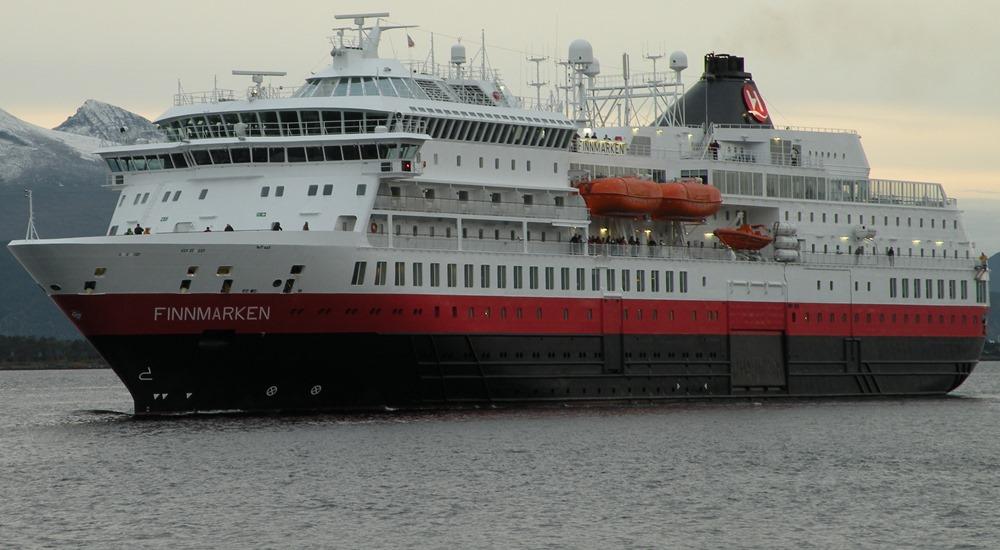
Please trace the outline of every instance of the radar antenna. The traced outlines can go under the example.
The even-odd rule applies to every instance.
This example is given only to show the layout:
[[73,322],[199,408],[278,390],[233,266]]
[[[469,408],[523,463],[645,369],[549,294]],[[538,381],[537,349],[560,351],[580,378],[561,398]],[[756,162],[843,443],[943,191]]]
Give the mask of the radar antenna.
[[286,76],[288,72],[280,71],[243,70],[233,70],[231,75],[238,76],[251,76],[254,85],[250,90],[248,94],[248,99],[252,100],[266,96],[265,91],[262,87],[264,76]]

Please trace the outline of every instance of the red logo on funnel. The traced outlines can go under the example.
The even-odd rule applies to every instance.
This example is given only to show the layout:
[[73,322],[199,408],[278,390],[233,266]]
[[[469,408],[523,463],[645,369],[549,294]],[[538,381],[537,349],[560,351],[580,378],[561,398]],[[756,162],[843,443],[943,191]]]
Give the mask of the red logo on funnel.
[[766,123],[769,119],[769,114],[766,106],[758,90],[753,83],[748,83],[743,86],[742,90],[743,100],[749,114],[759,123]]

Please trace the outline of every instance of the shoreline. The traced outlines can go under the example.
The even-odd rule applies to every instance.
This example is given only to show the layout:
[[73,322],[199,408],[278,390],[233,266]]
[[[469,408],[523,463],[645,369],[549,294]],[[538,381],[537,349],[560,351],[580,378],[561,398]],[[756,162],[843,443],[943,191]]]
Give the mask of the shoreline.
[[5,363],[0,363],[0,371],[17,371],[40,370],[88,370],[109,369],[110,367],[102,361],[96,362],[67,362],[47,363],[43,362]]

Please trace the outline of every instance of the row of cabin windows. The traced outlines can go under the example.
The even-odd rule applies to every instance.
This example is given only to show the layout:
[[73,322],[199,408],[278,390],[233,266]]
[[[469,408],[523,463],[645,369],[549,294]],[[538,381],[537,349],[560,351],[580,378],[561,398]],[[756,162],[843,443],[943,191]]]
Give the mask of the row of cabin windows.
[[[937,299],[944,300],[946,284],[947,282],[947,300],[968,300],[968,280],[957,281],[960,285],[956,285],[956,280],[937,279],[935,284],[935,279],[927,279],[913,278],[911,287],[911,280],[907,278],[898,279],[894,277],[889,279],[889,292],[890,298],[901,298],[906,299],[911,297],[915,299],[934,299],[936,290]],[[982,281],[977,281],[977,302],[980,302],[981,297],[978,290],[979,283],[986,284]]]
[[[532,117],[484,113],[470,113],[462,111],[449,111],[448,114],[464,117],[494,118],[499,122],[438,117],[410,116],[395,119],[385,112],[326,110],[295,110],[228,113],[190,116],[162,122],[160,126],[171,141],[184,141],[194,139],[211,139],[239,137],[325,135],[373,133],[381,126],[391,131],[429,133],[433,138],[549,148],[568,148],[576,131],[574,128],[557,128],[529,125],[533,122],[547,122]],[[504,120],[528,122],[523,124]],[[429,112],[443,110],[425,109]]]
[[418,150],[418,145],[389,143],[293,147],[243,147],[208,149],[194,149],[184,153],[106,158],[107,164],[113,172],[136,171],[148,171],[181,168],[196,166],[260,163],[284,163],[329,162],[363,160],[383,160],[414,159]]
[[[887,253],[889,248],[893,248],[894,256],[902,256],[902,247],[888,247],[885,251],[880,251],[878,246],[872,246],[870,255],[877,255]],[[833,249],[827,244],[823,244],[822,249],[823,254],[833,253],[840,254],[844,252],[839,244],[834,245]],[[852,254],[857,252],[858,247],[845,246],[846,252]],[[930,248],[930,257],[935,258],[937,257],[938,248]],[[919,248],[919,257],[926,257],[926,248]],[[907,249],[907,257],[914,257],[913,247]],[[810,252],[817,253],[817,245],[812,242]],[[952,250],[952,257],[956,259],[959,257],[959,250]],[[948,250],[942,250],[941,258],[948,258]],[[964,250],[965,258],[970,258],[970,250]],[[860,247],[863,254],[869,254],[868,250],[864,247]]]
[[[823,286],[827,286],[829,291],[834,291],[835,288],[834,281],[832,280],[827,281],[827,285],[824,285],[822,280],[816,280],[816,290],[818,291],[823,290]],[[856,292],[860,291],[860,281],[854,281],[854,291]],[[871,281],[866,282],[866,291],[871,292]]]
[[[846,214],[846,223],[851,225],[856,218],[858,224],[864,224],[876,226],[878,217],[875,215],[870,215],[867,219],[863,214],[859,214],[853,219],[852,214]],[[942,219],[938,227],[936,218],[929,218],[929,222],[930,228],[936,228],[947,229],[947,219]],[[815,224],[816,218],[815,212],[808,212],[808,221]],[[800,222],[804,221],[804,213],[801,211],[796,211],[796,220]],[[827,223],[828,219],[827,213],[823,212],[820,215],[820,223]],[[832,217],[833,223],[840,223],[840,213],[833,213]],[[883,225],[887,227],[890,225],[890,216],[882,216]],[[906,217],[906,227],[913,227],[913,217]],[[785,210],[784,215],[785,221],[790,221],[791,211]],[[923,228],[925,222],[923,217],[918,218],[918,227]],[[895,216],[895,226],[901,226],[901,217]],[[957,229],[957,219],[952,219],[952,229]]]
[[[909,324],[912,318],[913,324],[920,324],[923,317],[927,324],[934,324],[936,315],[928,313],[924,316],[918,313],[891,314],[866,312],[867,313],[854,312],[853,317],[853,323],[876,323],[883,324],[887,322],[895,324],[900,323]],[[812,322],[818,324],[828,323],[832,324],[838,322],[838,314],[831,312],[827,313],[821,312],[797,312],[791,314],[790,319],[791,323],[808,323]],[[964,325],[970,323],[979,324],[979,315],[969,316],[963,313],[960,317],[956,314],[950,314],[950,324],[954,325],[959,322]],[[839,318],[839,323],[849,323],[849,317],[847,313],[840,313]],[[946,320],[945,314],[936,314],[937,323],[944,324]]]
[[426,124],[426,133],[437,139],[521,146],[565,149],[569,146],[576,131],[568,128],[550,128],[504,123],[485,122],[473,120],[430,118]]
[[[501,158],[494,158],[493,168],[498,171],[501,167]],[[525,169],[528,173],[532,171],[532,160],[525,160]],[[516,159],[510,159],[510,170],[513,171],[517,170],[517,163]],[[478,166],[480,169],[485,168],[485,158],[481,156],[478,159]],[[456,167],[462,167],[462,155],[456,155]],[[436,165],[439,163],[439,154],[434,152],[433,159],[433,164]],[[558,162],[553,162],[553,173],[558,174],[559,172]]]
[[260,137],[373,133],[378,126],[387,127],[390,119],[389,113],[381,112],[330,110],[308,110],[300,111],[291,110],[287,111],[252,111],[188,116],[161,122],[160,127],[171,141],[184,141],[194,139],[234,138],[243,136]]
[[[172,202],[178,201],[182,193],[180,190],[174,191],[167,190],[161,198],[161,202],[168,202],[172,198]],[[146,204],[149,198],[149,192],[145,193],[137,193],[133,200],[133,205]],[[308,185],[307,192],[307,196],[317,196],[319,189],[319,185]],[[265,198],[271,196],[271,186],[262,186],[260,189],[260,197]],[[273,197],[279,198],[284,196],[285,186],[275,186]],[[358,184],[356,187],[356,195],[361,196],[365,196],[367,184]],[[328,196],[332,195],[333,189],[333,184],[327,184],[323,186],[323,196]],[[201,189],[197,198],[200,200],[206,199],[209,189]],[[122,194],[118,206],[122,206],[126,200],[126,194]]]
[[[691,307],[686,310],[677,311],[673,309],[641,308],[622,308],[621,319],[625,321],[631,320],[640,321],[646,320],[659,321],[662,313],[665,321],[699,321],[699,309]],[[449,315],[453,318],[465,317],[470,320],[479,318],[486,320],[493,318],[494,308],[489,306],[471,306],[463,308],[456,306],[446,307],[434,306],[432,312],[435,318]],[[576,320],[592,321],[596,319],[593,308],[573,308],[561,307],[559,312],[563,321]],[[535,307],[534,316],[535,320],[552,319],[552,308]],[[720,321],[720,310],[701,310],[703,320],[712,321]],[[509,309],[514,319],[521,320],[526,318],[524,307],[513,307]],[[508,307],[499,305],[496,309],[497,318],[504,320],[508,319]],[[382,314],[382,308],[374,307],[367,310],[368,316],[378,316]],[[344,315],[360,315],[361,308],[346,308]],[[389,313],[396,316],[405,315],[405,308],[394,308]],[[416,316],[424,315],[424,308],[413,308],[411,315]],[[674,353],[668,351],[668,357],[674,357]],[[645,357],[646,353],[640,353],[640,357]],[[550,311],[548,317],[545,311]],[[687,352],[682,355],[687,358]],[[701,358],[701,352],[696,355]],[[550,358],[554,355],[550,352]]]
[[[688,271],[675,271],[640,270],[621,269],[619,277],[614,268],[591,268],[588,278],[587,268],[549,267],[527,266],[527,288],[534,290],[543,287],[547,290],[559,290],[596,291],[616,291],[619,283],[622,291],[651,292],[688,293]],[[443,279],[441,263],[430,263],[427,273],[429,286],[456,288],[460,284],[465,288],[505,288],[525,289],[525,270],[523,266],[461,264],[445,264]],[[407,286],[407,274],[411,275],[409,286],[420,287],[425,285],[425,271],[423,262],[413,262],[408,271],[406,262],[393,262],[391,273],[394,286]],[[386,286],[390,279],[390,264],[386,261],[377,261],[375,265],[373,284],[377,286]],[[366,284],[367,261],[357,261],[354,266],[350,284],[357,286]],[[702,286],[707,286],[707,277],[702,277]]]

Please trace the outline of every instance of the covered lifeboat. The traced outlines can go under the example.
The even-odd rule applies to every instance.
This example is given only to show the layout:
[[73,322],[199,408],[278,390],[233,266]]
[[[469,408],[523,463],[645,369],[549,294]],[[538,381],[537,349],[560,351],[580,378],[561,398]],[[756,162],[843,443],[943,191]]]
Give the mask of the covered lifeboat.
[[725,245],[734,250],[749,250],[754,251],[762,249],[768,245],[773,241],[773,237],[767,233],[767,227],[763,225],[753,225],[743,224],[738,227],[720,228],[714,231],[714,235]]
[[617,177],[597,179],[580,185],[579,192],[593,215],[630,217],[649,216],[661,219],[688,220],[700,220],[717,212],[721,206],[721,194],[717,188],[702,184],[696,180],[681,180],[662,184],[634,177]]

